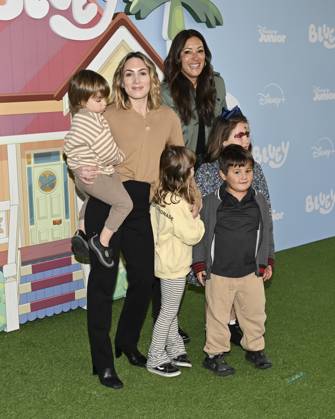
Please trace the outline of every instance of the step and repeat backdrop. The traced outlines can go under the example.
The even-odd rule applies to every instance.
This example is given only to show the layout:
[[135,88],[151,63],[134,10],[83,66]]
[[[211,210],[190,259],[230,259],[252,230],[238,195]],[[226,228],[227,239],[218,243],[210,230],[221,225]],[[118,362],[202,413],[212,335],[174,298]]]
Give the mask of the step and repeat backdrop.
[[[262,166],[269,186],[272,204],[276,244],[277,250],[288,248],[329,237],[335,235],[335,40],[335,0],[323,0],[319,2],[312,0],[251,0],[214,0],[220,10],[223,18],[223,25],[212,29],[195,22],[191,15],[185,12],[185,27],[198,29],[206,38],[212,53],[215,70],[219,72],[225,80],[228,93],[228,104],[233,105],[237,102],[249,120],[251,128],[254,156]],[[160,36],[165,11],[158,9],[143,21],[137,19],[135,23],[155,47],[162,57],[166,57],[166,45]]]

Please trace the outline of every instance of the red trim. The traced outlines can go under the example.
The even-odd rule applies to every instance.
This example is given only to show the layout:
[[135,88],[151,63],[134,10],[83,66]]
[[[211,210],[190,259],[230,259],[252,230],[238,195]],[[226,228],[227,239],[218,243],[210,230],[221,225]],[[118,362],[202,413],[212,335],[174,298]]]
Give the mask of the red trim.
[[200,273],[198,272],[206,271],[206,266],[204,262],[197,262],[193,264],[192,263],[192,268],[195,274]]
[[41,263],[36,264],[32,266],[32,273],[34,274],[36,273],[45,271],[62,267],[66,266],[71,265],[71,257],[69,256],[67,257],[66,257]]
[[45,309],[46,308],[51,307],[68,302],[76,300],[75,299],[75,294],[76,293],[72,292],[70,293],[42,300],[33,302],[30,304],[31,310],[31,312],[37,311],[41,309]]
[[59,276],[37,281],[31,282],[31,287],[32,291],[40,290],[42,289],[67,283],[72,282],[73,278],[72,274],[68,274],[60,276]]

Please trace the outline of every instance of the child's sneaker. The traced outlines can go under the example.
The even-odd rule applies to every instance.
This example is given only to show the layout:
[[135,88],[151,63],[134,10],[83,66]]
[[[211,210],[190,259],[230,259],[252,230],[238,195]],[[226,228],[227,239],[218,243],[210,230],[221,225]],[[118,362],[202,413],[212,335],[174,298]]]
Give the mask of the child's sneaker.
[[114,262],[112,256],[112,250],[110,247],[106,247],[101,244],[100,240],[98,235],[96,233],[89,241],[89,246],[94,252],[98,258],[101,264],[108,268],[112,268],[114,266]]
[[147,367],[147,370],[152,373],[162,376],[167,377],[173,377],[177,376],[181,374],[180,370],[174,365],[171,363],[167,363],[163,364],[153,368]]
[[192,364],[188,357],[186,353],[184,354],[182,354],[173,359],[172,359],[171,363],[176,366],[179,367],[188,367],[188,368],[192,367]]
[[227,376],[232,375],[235,373],[235,369],[226,363],[225,359],[224,358],[224,353],[223,353],[210,357],[207,355],[203,362],[203,366],[208,369],[210,370],[217,375],[222,376]]
[[90,263],[89,252],[89,248],[86,235],[83,231],[79,229],[75,233],[71,240],[71,248],[75,258],[78,262],[84,264],[88,264]]
[[263,351],[246,351],[245,359],[254,364],[256,368],[263,369],[271,368],[272,366],[272,362],[268,359]]

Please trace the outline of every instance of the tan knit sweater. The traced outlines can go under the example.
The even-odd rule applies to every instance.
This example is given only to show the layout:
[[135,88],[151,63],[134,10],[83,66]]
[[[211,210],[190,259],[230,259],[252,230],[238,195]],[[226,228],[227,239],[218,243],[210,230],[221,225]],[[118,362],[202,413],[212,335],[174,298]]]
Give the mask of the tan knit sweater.
[[133,180],[151,183],[152,191],[159,179],[159,165],[161,153],[167,144],[174,145],[184,145],[180,120],[176,113],[168,107],[162,106],[156,110],[152,110],[147,113],[145,117],[133,110],[117,109],[112,103],[105,111],[104,116],[109,124],[114,137],[118,145],[125,153],[125,160],[118,166],[117,171],[120,174],[122,181]]

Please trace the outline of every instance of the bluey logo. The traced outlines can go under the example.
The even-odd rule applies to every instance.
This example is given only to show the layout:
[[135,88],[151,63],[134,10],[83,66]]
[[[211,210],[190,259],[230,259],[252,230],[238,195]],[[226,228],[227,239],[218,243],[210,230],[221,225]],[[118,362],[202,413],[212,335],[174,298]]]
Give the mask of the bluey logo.
[[283,142],[278,146],[270,144],[264,147],[254,146],[253,149],[253,155],[256,161],[261,164],[268,164],[271,168],[275,169],[279,168],[283,166],[287,158],[290,144],[288,140],[287,142]]
[[279,212],[279,211],[277,212],[276,210],[272,209],[272,220],[275,221],[279,221],[284,219],[284,212]]
[[330,49],[335,48],[335,29],[334,27],[330,27],[325,24],[321,26],[317,26],[314,24],[310,24],[309,27],[308,34],[308,38],[310,43],[315,43],[317,42],[322,43],[325,48]]
[[318,212],[323,215],[329,214],[333,210],[335,203],[335,194],[332,188],[329,193],[320,192],[318,195],[308,195],[305,200],[305,210],[307,213]]
[[333,141],[328,137],[323,137],[319,139],[318,139],[315,145],[311,147],[312,149],[312,155],[314,159],[325,157],[328,158],[333,155],[335,154],[335,146]]
[[313,90],[314,95],[313,100],[314,101],[324,101],[335,100],[335,92],[333,92],[328,89],[323,89],[319,87],[314,87]]
[[287,35],[281,34],[276,30],[269,29],[264,26],[259,25],[258,28],[259,36],[260,34],[259,39],[258,38],[259,43],[269,43],[278,44],[278,43],[282,44],[286,42]]
[[263,92],[259,93],[258,92],[259,99],[259,103],[261,106],[272,105],[276,106],[278,108],[281,104],[285,102],[285,98],[284,93],[282,89],[278,84],[274,83],[269,83],[264,87]]

